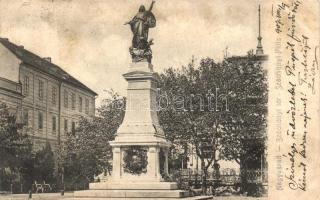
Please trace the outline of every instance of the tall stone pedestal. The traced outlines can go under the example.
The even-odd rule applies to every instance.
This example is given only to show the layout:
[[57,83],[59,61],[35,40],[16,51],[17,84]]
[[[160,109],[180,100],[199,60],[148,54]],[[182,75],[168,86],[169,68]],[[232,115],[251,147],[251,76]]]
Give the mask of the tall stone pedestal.
[[[163,174],[168,173],[167,153],[170,143],[166,141],[165,137],[157,116],[156,93],[157,74],[153,72],[152,65],[146,62],[138,62],[136,63],[132,63],[129,68],[129,72],[123,75],[128,82],[128,87],[126,109],[125,116],[123,122],[119,128],[116,137],[114,141],[110,143],[113,149],[113,167],[112,180],[118,182],[132,180],[142,182],[148,181],[157,182],[163,181],[160,172],[160,151],[164,157],[164,160],[162,172]],[[144,150],[144,156],[146,165],[142,172],[129,172],[132,170],[126,168],[127,164],[126,161],[130,161],[134,162],[134,159],[129,159],[127,153],[130,148],[136,149],[139,148]],[[135,154],[135,159],[139,159]],[[143,161],[137,160],[138,163]]]
[[128,73],[123,75],[128,83],[128,88],[126,110],[123,122],[119,128],[114,141],[110,142],[113,153],[113,168],[112,175],[106,182],[92,183],[89,186],[89,190],[83,191],[78,191],[74,193],[75,198],[84,199],[142,199],[172,199],[188,197],[191,194],[187,191],[178,190],[177,183],[171,182],[165,182],[164,177],[168,172],[168,149],[171,144],[166,139],[163,131],[159,123],[157,114],[156,95],[157,74],[153,72],[152,65],[147,62],[137,62],[130,65]]

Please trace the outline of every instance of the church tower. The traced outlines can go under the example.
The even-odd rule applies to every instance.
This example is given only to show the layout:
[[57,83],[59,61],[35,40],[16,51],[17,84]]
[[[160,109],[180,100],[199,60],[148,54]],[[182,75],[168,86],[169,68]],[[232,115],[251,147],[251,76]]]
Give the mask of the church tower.
[[261,33],[261,15],[260,17],[261,11],[260,6],[259,4],[258,13],[258,18],[259,16],[258,24],[259,34],[257,40],[258,38],[258,43],[256,51],[256,55],[262,55],[264,54],[261,40],[262,40]]

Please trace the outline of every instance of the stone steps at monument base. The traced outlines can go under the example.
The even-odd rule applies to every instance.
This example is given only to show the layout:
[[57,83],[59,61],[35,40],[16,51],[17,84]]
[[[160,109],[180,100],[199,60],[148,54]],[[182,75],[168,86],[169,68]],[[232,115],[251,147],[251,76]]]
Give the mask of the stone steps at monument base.
[[191,196],[189,191],[177,190],[84,190],[82,191],[78,191],[74,192],[74,196],[77,197],[95,197],[112,198],[110,197],[117,198],[168,198],[180,198],[187,197]]
[[60,200],[211,200],[214,198],[211,196],[195,196],[193,197],[175,198],[152,198],[148,197],[132,198],[116,198],[104,197],[106,198],[98,197],[74,197],[64,198]]
[[89,186],[90,190],[112,190],[116,189],[125,190],[176,190],[179,188],[178,187],[177,183],[173,182],[132,182],[129,181],[125,182],[106,182],[90,183]]

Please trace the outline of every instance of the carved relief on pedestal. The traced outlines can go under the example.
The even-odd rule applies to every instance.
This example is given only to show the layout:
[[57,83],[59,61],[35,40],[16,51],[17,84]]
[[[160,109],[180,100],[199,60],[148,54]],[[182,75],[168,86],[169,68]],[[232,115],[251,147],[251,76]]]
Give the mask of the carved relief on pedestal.
[[126,174],[127,173],[134,175],[139,175],[147,173],[148,158],[147,154],[148,150],[148,147],[138,146],[132,146],[124,148],[123,153],[123,170]]

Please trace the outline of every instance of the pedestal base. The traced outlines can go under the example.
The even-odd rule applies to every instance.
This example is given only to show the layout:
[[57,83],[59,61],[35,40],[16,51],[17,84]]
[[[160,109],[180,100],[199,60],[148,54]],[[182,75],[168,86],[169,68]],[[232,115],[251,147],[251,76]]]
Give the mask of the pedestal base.
[[75,192],[74,196],[76,197],[105,198],[146,198],[150,199],[157,198],[180,198],[187,197],[189,196],[189,192],[180,190],[89,190],[85,191],[79,191]]
[[176,190],[178,189],[177,184],[178,183],[172,182],[133,182],[127,181],[129,182],[104,182],[94,183],[90,183],[89,188],[93,190]]
[[[63,200],[129,200],[147,200],[151,198],[94,198],[95,199],[89,198],[63,198]],[[198,196],[196,197],[188,197],[180,199],[178,200],[211,200],[214,198],[211,196]],[[177,200],[177,198],[152,198],[150,199],[153,200]]]
[[136,197],[131,198],[127,197],[121,198],[123,197],[118,198],[108,197],[77,197],[67,198],[63,198],[63,200],[178,200],[176,199],[183,200],[211,200],[214,198],[211,196],[194,196],[194,197],[176,198],[153,198],[145,197],[139,198],[141,197],[135,198]]
[[194,196],[198,194],[193,192],[189,191],[178,190],[177,183],[171,182],[132,182],[108,182],[90,183],[89,190],[78,191],[74,192],[74,200],[107,200],[118,199],[116,200],[127,199],[133,200],[142,199],[150,199],[155,200],[159,199],[163,200],[176,199],[201,200],[207,199],[211,199],[211,197],[205,196]]

